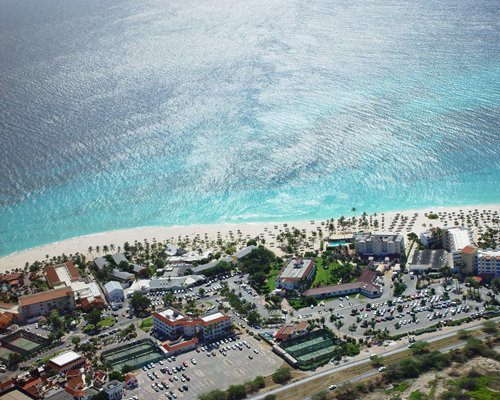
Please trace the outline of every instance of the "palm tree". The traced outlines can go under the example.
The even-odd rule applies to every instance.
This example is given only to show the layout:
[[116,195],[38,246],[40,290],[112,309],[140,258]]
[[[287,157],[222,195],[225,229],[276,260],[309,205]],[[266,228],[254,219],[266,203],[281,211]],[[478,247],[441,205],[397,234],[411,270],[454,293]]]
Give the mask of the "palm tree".
[[98,254],[100,254],[100,246],[96,246],[96,248],[95,249]]
[[93,251],[94,250],[92,246],[89,246],[88,250],[89,254],[93,257],[92,253]]
[[344,324],[341,320],[337,320],[335,323],[336,328],[338,329],[339,336],[340,338],[340,329]]

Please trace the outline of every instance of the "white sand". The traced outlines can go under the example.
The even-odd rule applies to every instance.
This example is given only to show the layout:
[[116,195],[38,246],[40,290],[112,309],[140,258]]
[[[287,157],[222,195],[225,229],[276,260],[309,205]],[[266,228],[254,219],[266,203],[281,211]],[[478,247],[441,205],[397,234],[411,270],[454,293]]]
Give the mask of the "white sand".
[[[159,242],[169,241],[174,244],[188,236],[191,240],[197,236],[206,242],[201,247],[216,247],[215,241],[219,238],[227,242],[238,242],[237,247],[243,247],[246,241],[259,235],[265,239],[266,245],[278,254],[282,254],[276,243],[275,235],[288,229],[296,228],[300,230],[305,229],[309,238],[311,231],[323,230],[323,237],[337,237],[360,230],[369,231],[399,232],[405,235],[410,232],[420,233],[431,226],[450,227],[455,226],[455,219],[463,213],[464,217],[463,225],[467,225],[466,217],[477,215],[477,227],[474,221],[476,217],[471,217],[471,226],[476,235],[487,227],[493,227],[498,228],[499,224],[491,221],[492,217],[498,219],[500,214],[500,204],[492,205],[449,207],[439,207],[405,211],[380,213],[371,216],[371,227],[362,227],[358,225],[346,228],[342,231],[338,230],[337,219],[335,223],[336,231],[330,235],[327,224],[322,225],[320,220],[308,221],[229,224],[196,225],[172,227],[145,227],[112,231],[78,237],[29,249],[0,258],[0,272],[10,271],[16,268],[24,268],[25,264],[45,260],[47,255],[51,256],[68,255],[78,253],[84,254],[89,260],[89,247],[111,245],[123,247],[124,242],[132,243],[146,239],[151,243],[155,239]],[[442,219],[430,220],[424,214],[432,211],[441,215]],[[319,248],[319,239],[303,248]],[[354,213],[345,214],[346,219],[354,217]],[[93,252],[93,258],[102,255],[102,249],[100,254]],[[462,220],[458,217],[457,222],[462,226]],[[374,221],[378,221],[378,229],[374,225]],[[366,218],[370,222],[370,213]],[[408,219],[401,223],[403,217]],[[361,215],[355,215],[358,220]]]

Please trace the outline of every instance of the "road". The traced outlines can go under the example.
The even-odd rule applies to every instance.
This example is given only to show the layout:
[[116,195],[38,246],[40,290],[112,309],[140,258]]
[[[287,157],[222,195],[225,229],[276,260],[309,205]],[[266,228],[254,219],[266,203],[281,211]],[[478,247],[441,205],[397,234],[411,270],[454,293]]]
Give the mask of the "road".
[[[275,394],[298,387],[304,384],[319,378],[328,377],[328,376],[343,370],[369,362],[369,355],[366,358],[352,362],[336,368],[324,371],[278,388],[250,398],[253,400],[259,400],[263,399],[270,394]],[[376,370],[372,370],[345,381],[338,384],[339,385],[349,382],[357,382],[380,373]],[[381,353],[377,353],[377,355],[384,357],[399,353],[408,349],[407,344],[405,343],[395,349]],[[451,332],[425,340],[430,343],[457,335],[456,332]],[[443,352],[463,346],[465,342],[461,342],[450,346],[445,347],[439,350]],[[467,330],[476,330],[481,329],[481,325],[477,325],[472,327],[467,328]],[[499,321],[500,317],[495,318],[491,320],[495,321]],[[485,337],[487,335],[481,335]]]

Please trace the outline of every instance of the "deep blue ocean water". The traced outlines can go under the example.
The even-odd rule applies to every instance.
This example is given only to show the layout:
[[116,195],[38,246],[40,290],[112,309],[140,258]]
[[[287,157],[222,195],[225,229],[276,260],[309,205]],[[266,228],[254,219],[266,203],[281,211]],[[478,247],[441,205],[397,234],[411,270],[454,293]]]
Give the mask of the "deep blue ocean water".
[[350,214],[351,207],[368,212],[445,205],[487,204],[500,202],[500,2],[494,0],[416,1],[391,0],[239,1],[0,0],[0,255],[73,236],[134,226],[327,218]]

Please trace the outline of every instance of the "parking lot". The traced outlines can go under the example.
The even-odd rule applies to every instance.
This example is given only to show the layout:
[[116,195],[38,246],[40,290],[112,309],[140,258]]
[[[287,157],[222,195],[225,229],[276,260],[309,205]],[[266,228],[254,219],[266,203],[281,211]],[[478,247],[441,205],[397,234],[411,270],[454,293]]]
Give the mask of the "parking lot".
[[[476,307],[480,310],[484,308],[481,303],[468,300],[462,303],[460,295],[456,295],[450,291],[448,301],[444,300],[442,295],[430,295],[430,290],[424,290],[410,295],[388,300],[345,297],[340,301],[340,298],[326,302],[322,305],[302,309],[297,312],[295,319],[307,319],[325,317],[326,323],[334,332],[338,330],[334,324],[329,322],[330,316],[332,313],[342,320],[343,325],[340,329],[341,334],[347,334],[353,336],[362,337],[365,330],[372,327],[364,325],[364,321],[368,322],[375,321],[374,329],[388,330],[391,335],[417,330],[440,322],[451,321],[469,316],[474,317],[477,312]],[[350,325],[356,325],[356,330],[349,330]],[[366,307],[369,302],[372,308]]]
[[[273,353],[269,347],[262,344],[250,336],[245,335],[238,340],[221,343],[218,348],[197,352],[193,351],[175,357],[175,361],[163,360],[163,364],[158,363],[149,369],[141,369],[136,372],[140,387],[126,392],[126,399],[135,396],[139,399],[175,398],[186,399],[196,399],[199,394],[218,388],[223,389],[233,384],[242,384],[260,375],[264,376],[273,373],[284,361]],[[188,389],[183,389],[184,384]]]

